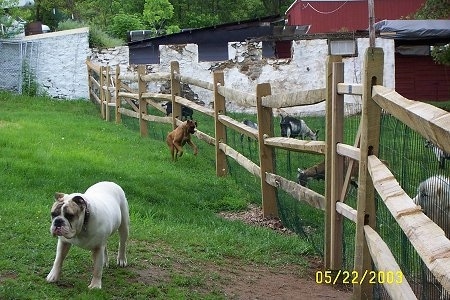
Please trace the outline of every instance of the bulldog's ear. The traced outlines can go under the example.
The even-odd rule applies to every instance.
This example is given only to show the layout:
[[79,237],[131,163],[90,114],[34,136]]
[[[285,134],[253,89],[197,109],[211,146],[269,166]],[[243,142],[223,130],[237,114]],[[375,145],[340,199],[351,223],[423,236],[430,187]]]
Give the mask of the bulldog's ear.
[[65,195],[64,193],[56,192],[55,195],[55,201],[61,201],[59,202],[63,201],[64,195]]
[[81,207],[85,207],[86,206],[86,202],[83,197],[82,197],[78,195],[72,198],[72,202],[73,200],[77,205]]

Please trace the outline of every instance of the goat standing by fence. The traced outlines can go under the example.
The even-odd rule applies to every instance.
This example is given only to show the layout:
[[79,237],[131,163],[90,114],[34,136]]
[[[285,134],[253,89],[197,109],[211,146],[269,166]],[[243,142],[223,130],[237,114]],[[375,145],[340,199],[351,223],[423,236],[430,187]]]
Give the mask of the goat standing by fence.
[[281,136],[284,137],[293,137],[291,138],[300,137],[303,141],[307,136],[312,140],[317,140],[318,130],[312,131],[308,126],[304,120],[300,119],[300,120],[293,117],[281,115],[280,128],[281,126]]

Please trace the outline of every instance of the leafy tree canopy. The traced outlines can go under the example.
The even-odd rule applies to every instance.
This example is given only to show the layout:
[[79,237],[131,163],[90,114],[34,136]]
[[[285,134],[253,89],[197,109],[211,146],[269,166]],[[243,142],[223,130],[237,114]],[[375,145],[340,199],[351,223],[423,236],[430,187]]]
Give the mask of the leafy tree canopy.
[[[450,15],[450,1],[446,0],[427,0],[425,4],[416,12],[415,17],[417,19],[448,19]],[[445,45],[437,45],[432,48],[431,54],[433,58],[436,62],[441,64],[450,65],[450,43]]]

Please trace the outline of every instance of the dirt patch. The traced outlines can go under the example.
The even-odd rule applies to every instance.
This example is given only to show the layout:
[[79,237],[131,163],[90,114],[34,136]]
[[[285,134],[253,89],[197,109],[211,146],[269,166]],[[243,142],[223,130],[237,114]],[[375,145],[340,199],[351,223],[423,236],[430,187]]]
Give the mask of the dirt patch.
[[[225,294],[233,299],[339,299],[351,299],[352,294],[351,289],[347,286],[333,286],[317,284],[315,278],[316,271],[323,270],[323,265],[322,260],[318,257],[310,257],[308,270],[306,274],[301,274],[300,266],[285,266],[281,268],[272,269],[262,266],[241,265],[233,267],[233,273],[226,269],[221,270],[223,275],[228,276],[229,284],[222,287]],[[218,214],[223,217],[230,220],[240,220],[245,223],[250,225],[270,228],[282,234],[296,234],[284,226],[279,218],[264,218],[262,210],[258,205],[249,205],[248,210],[236,213],[226,212],[222,212]]]
[[289,228],[284,227],[280,219],[278,218],[264,218],[262,210],[259,206],[252,204],[251,203],[246,211],[238,212],[222,212],[218,214],[225,219],[232,220],[239,220],[247,224],[257,226],[263,227],[270,228],[280,233],[285,234],[296,234],[288,229]]
[[[272,267],[230,259],[217,263],[200,263],[178,257],[177,261],[170,259],[171,265],[164,265],[171,255],[169,248],[162,257],[161,252],[156,255],[149,266],[150,261],[146,260],[138,264],[149,268],[140,268],[133,271],[137,275],[129,280],[155,286],[162,285],[170,281],[173,276],[194,281],[191,287],[189,283],[185,283],[191,290],[204,295],[212,293],[222,295],[227,299],[250,299],[254,300],[277,299],[351,299],[352,293],[348,287],[317,284],[315,280],[315,274],[317,270],[323,270],[322,258],[310,256],[307,270],[302,265],[289,265]],[[271,219],[263,218],[261,208],[251,205],[247,211],[236,213],[219,213],[222,217],[235,220],[240,220],[251,225],[268,227],[282,234],[295,234],[283,226],[278,218]],[[197,277],[201,278],[198,282],[194,280]],[[148,249],[148,245],[140,245]]]

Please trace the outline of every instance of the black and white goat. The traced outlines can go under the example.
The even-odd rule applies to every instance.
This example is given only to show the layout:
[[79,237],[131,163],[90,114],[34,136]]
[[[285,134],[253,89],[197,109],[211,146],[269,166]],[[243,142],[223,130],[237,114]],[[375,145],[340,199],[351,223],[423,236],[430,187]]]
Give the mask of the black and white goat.
[[440,170],[445,168],[445,161],[446,159],[450,159],[450,154],[445,152],[440,148],[427,139],[425,142],[425,147],[432,149],[438,161]]
[[[181,118],[182,122],[183,121],[188,119],[193,120],[193,109],[192,109],[189,107],[182,105]],[[169,101],[160,105],[165,108],[166,112],[166,116],[169,116],[172,112],[172,102]]]
[[312,140],[317,140],[318,130],[313,131],[309,128],[304,120],[288,116],[281,114],[280,129],[281,127],[281,136],[284,137],[293,137],[291,138],[300,137],[303,141],[307,136]]

